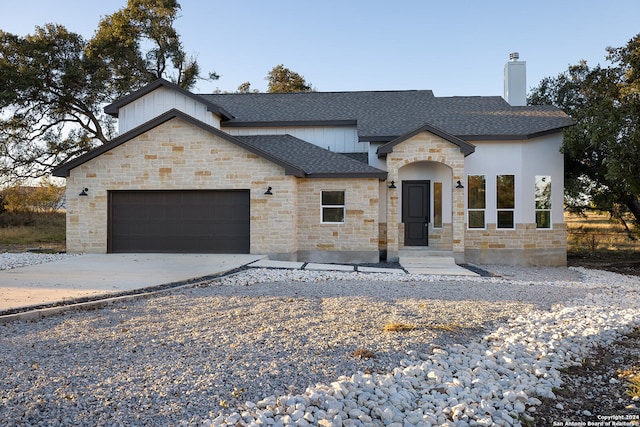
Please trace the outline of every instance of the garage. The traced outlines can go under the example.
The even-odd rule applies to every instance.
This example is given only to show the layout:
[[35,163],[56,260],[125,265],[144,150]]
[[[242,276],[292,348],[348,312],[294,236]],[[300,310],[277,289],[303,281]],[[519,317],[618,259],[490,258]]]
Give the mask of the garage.
[[109,191],[108,196],[109,210],[108,227],[108,252],[115,253],[241,253],[248,254],[250,250],[250,196],[248,190],[187,190],[181,191],[160,190],[156,191]]

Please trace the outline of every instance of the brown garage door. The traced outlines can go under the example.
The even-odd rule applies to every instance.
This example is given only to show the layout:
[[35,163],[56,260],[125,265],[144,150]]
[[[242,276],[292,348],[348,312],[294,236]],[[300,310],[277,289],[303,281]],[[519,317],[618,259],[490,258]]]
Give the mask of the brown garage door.
[[248,190],[236,191],[205,191],[109,191],[109,218],[108,251],[114,253],[161,253],[249,253],[250,237],[250,199]]

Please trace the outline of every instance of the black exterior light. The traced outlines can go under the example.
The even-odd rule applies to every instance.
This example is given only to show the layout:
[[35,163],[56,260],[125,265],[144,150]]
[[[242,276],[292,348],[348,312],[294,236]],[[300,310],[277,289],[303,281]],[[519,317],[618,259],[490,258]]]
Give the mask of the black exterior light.
[[456,187],[454,188],[459,189],[463,189],[464,187],[460,180],[458,180],[457,183]]
[[264,194],[266,195],[270,195],[274,194],[272,192],[272,188],[270,185],[265,192]]
[[81,192],[80,194],[79,192],[79,196],[88,196],[88,193],[86,193],[90,190],[87,188],[83,188]]
[[391,183],[388,188],[392,189],[396,189],[397,188],[395,184],[395,181],[392,180]]

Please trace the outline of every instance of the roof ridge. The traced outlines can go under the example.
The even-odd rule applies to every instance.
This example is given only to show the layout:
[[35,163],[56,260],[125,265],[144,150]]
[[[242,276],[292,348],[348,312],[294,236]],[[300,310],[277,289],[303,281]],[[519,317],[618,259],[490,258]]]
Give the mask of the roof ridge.
[[244,95],[248,96],[263,95],[301,95],[324,94],[344,94],[367,93],[390,93],[429,92],[433,94],[433,89],[391,89],[389,90],[370,90],[348,91],[349,90],[341,91],[323,91],[301,92],[280,92],[276,93],[266,92],[231,93],[198,93],[197,96],[227,96],[231,95],[236,96]]

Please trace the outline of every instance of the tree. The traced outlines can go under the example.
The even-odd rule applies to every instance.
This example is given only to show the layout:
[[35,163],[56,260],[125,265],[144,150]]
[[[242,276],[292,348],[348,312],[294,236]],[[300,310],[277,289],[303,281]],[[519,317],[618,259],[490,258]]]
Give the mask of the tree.
[[[196,60],[186,56],[178,35],[173,25],[178,16],[180,6],[176,0],[129,0],[126,7],[102,19],[95,35],[88,43],[87,52],[88,56],[102,59],[110,75],[109,83],[114,84],[119,92],[127,92],[159,78],[166,78],[186,89],[192,88],[197,81],[200,71]],[[142,51],[142,46],[149,46],[146,51]],[[215,73],[209,77],[218,78]]]
[[186,88],[193,87],[199,74],[197,61],[186,56],[173,25],[180,7],[176,0],[129,0],[126,7],[102,19],[93,38],[88,41],[60,25],[48,24],[36,28],[34,34],[21,37],[0,30],[0,160],[0,174],[11,181],[48,175],[52,167],[82,154],[99,144],[108,142],[115,134],[113,120],[102,112],[103,106],[160,77],[164,77]]
[[57,185],[47,179],[43,179],[38,186],[32,186],[16,185],[5,189],[1,192],[2,196],[2,208],[8,212],[18,212],[29,213],[42,212],[49,213],[57,211],[61,207],[65,192],[65,188]]
[[272,93],[310,92],[313,91],[311,84],[306,82],[303,76],[286,68],[281,64],[276,66],[271,70],[266,78],[268,85],[267,92]]
[[259,89],[251,89],[251,83],[248,81],[239,85],[236,92],[234,93],[259,93]]
[[580,211],[584,208],[585,196],[596,209],[607,211],[621,219],[626,212],[632,213],[636,223],[640,223],[640,124],[640,33],[621,48],[608,48],[606,58],[611,65],[590,67],[583,61],[557,76],[543,79],[532,91],[529,98],[529,104],[552,104],[564,110],[575,120],[575,125],[564,130],[564,139],[566,199],[569,208]]

